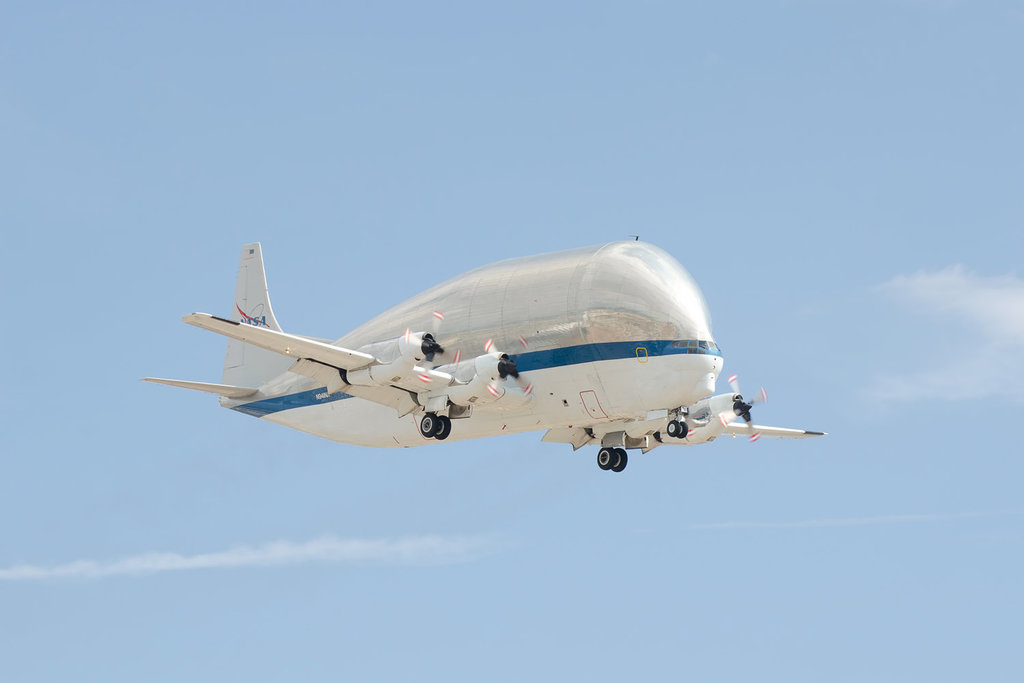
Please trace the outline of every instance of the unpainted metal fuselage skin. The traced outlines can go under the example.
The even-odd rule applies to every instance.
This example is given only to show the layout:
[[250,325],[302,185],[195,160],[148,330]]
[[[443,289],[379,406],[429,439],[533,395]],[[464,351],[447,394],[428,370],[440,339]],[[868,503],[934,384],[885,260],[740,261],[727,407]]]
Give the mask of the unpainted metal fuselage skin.
[[[713,341],[710,318],[705,301],[695,282],[673,257],[653,245],[637,241],[615,243],[508,260],[478,268],[424,291],[381,314],[337,340],[335,345],[355,349],[400,336],[404,330],[430,330],[432,311],[442,311],[446,318],[435,336],[446,351],[438,369],[460,376],[472,375],[472,358],[482,353],[488,339],[515,360],[524,379],[533,385],[532,399],[524,406],[504,407],[501,400],[474,410],[471,418],[455,420],[449,440],[471,439],[500,434],[637,420],[654,411],[690,405],[712,393],[724,361],[718,353],[686,353],[679,350],[689,340]],[[222,398],[222,405],[334,441],[374,447],[406,447],[439,443],[420,435],[417,412],[400,417],[391,407],[352,397],[323,393],[314,393],[308,405],[255,413],[248,401]],[[291,396],[315,391],[320,385],[315,380],[285,372],[262,387],[265,395]],[[450,364],[455,349],[461,351],[463,362],[457,366]]]

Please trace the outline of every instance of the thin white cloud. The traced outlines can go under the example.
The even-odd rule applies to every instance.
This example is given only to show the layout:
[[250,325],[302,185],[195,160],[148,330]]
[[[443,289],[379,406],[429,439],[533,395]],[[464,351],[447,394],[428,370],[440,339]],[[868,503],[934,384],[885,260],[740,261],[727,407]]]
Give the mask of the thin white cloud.
[[[958,343],[945,345],[956,350],[939,366],[878,377],[868,391],[871,398],[886,401],[930,399],[961,400],[995,396],[1019,398],[1019,386],[1024,383],[1024,280],[1015,276],[981,276],[958,265],[940,270],[896,277],[879,288],[883,293],[914,308],[915,312],[940,316],[960,330],[955,338]],[[921,347],[943,347],[945,339],[937,333],[921,340]]]
[[791,529],[851,527],[943,522],[967,519],[1000,517],[1021,514],[1021,511],[991,511],[947,514],[923,514],[836,518],[822,518],[806,520],[775,522],[753,521],[734,521],[691,524],[689,528],[693,530]]
[[1014,276],[982,276],[971,272],[959,264],[941,270],[896,277],[883,285],[883,290],[914,303],[918,303],[935,312],[952,315],[963,322],[966,327],[998,344],[1024,345],[1024,280]]
[[313,563],[329,563],[354,565],[377,564],[406,564],[410,565],[445,564],[469,561],[480,557],[493,546],[486,539],[458,537],[427,536],[393,539],[340,539],[333,536],[323,536],[306,542],[277,541],[257,546],[237,546],[224,551],[189,555],[166,552],[146,553],[109,561],[79,560],[64,564],[48,566],[32,565],[16,565],[0,570],[0,580],[10,581],[73,578],[98,578],[189,570],[279,566]]

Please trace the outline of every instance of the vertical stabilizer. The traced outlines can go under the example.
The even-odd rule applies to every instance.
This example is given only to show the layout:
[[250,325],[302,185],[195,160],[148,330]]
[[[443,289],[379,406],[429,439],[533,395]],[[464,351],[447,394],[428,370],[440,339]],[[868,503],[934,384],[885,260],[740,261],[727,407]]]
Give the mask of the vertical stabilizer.
[[[260,243],[253,243],[244,246],[242,250],[235,296],[232,304],[231,319],[237,322],[282,331],[271,308]],[[255,387],[287,371],[294,361],[284,356],[229,338],[224,366],[223,382],[230,385]]]

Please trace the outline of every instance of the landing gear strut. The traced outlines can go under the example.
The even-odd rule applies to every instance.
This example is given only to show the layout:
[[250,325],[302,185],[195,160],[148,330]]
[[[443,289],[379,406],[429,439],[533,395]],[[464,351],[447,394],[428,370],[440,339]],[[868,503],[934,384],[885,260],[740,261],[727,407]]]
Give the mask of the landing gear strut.
[[626,451],[621,448],[614,448],[604,447],[600,449],[597,458],[598,466],[603,470],[610,470],[616,472],[620,472],[624,470],[628,461],[628,457]]
[[444,440],[451,434],[452,426],[451,420],[446,416],[439,416],[433,413],[427,413],[421,420],[419,427],[421,435],[425,438],[433,438],[439,440]]

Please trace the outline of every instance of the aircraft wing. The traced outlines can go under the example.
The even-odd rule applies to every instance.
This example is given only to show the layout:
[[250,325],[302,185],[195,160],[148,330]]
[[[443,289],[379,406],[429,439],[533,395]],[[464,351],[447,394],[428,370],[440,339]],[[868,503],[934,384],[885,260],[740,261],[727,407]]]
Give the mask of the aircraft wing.
[[[232,321],[204,313],[194,313],[182,318],[183,322],[205,329],[275,352],[295,358],[298,362],[290,371],[322,381],[331,393],[342,389],[350,395],[391,407],[402,417],[419,407],[413,393],[396,386],[358,386],[343,384],[335,368],[341,368],[347,371],[360,370],[378,362],[372,355],[348,349],[314,338],[290,334],[270,329]],[[201,386],[197,383],[160,380],[148,380],[216,393],[234,398],[240,398],[256,392],[248,389],[213,385]],[[447,376],[429,369],[414,368],[423,372],[444,379],[451,379]]]
[[183,322],[278,353],[298,359],[305,358],[348,371],[362,369],[373,364],[377,361],[372,355],[348,349],[306,337],[281,332],[267,328],[228,320],[204,313],[193,313],[182,318]]
[[760,437],[790,439],[800,439],[826,435],[826,433],[799,429],[754,425],[752,430],[745,422],[737,421],[725,426],[723,433],[736,436],[748,436],[753,432],[757,432]]

